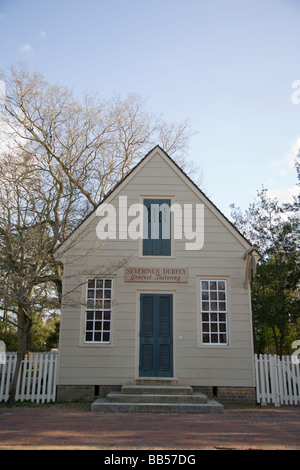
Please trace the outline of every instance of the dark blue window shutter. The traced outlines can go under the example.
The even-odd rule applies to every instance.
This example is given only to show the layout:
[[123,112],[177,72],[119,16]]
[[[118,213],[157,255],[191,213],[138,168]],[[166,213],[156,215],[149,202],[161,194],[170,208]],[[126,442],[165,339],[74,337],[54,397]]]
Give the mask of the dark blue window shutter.
[[[144,205],[147,212],[144,220],[147,225],[148,231],[148,238],[143,239],[143,256],[171,256],[171,222],[170,211],[171,202],[170,199],[144,199]],[[153,215],[153,209],[150,208],[155,204],[155,210],[158,226],[158,233],[154,234],[151,230],[151,222]],[[166,205],[170,209],[166,210]]]

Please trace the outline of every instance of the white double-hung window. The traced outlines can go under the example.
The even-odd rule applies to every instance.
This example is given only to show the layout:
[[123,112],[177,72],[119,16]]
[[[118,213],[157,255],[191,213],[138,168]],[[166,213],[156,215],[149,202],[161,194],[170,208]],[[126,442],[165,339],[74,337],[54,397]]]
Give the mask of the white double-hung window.
[[85,322],[84,343],[111,343],[112,306],[113,279],[102,278],[100,279],[87,279],[87,294],[85,314]]
[[228,345],[228,330],[227,285],[226,280],[208,280],[200,280],[200,297],[201,319],[201,337],[203,345]]

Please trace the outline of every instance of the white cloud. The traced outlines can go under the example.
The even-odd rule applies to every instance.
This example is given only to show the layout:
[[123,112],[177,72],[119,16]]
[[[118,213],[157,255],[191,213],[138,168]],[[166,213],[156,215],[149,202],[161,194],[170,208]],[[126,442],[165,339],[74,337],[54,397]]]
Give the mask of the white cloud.
[[291,149],[290,153],[286,156],[286,159],[288,163],[289,167],[294,169],[295,165],[295,160],[300,150],[300,137],[297,137],[297,138],[294,144],[291,148]]
[[23,44],[23,45],[19,47],[20,52],[23,54],[30,54],[30,55],[34,53],[32,46],[30,44],[27,43]]
[[46,32],[43,30],[40,31],[40,37],[41,35],[42,39],[46,39]]
[[274,199],[276,198],[280,204],[285,203],[292,203],[293,201],[293,197],[299,195],[299,188],[296,184],[291,187],[284,189],[276,189],[268,190],[267,194],[269,198]]
[[270,176],[268,180],[264,182],[264,187],[268,189],[268,197],[272,199],[277,199],[279,203],[293,203],[293,197],[299,195],[299,188],[296,184],[297,177],[295,167],[295,161],[300,149],[300,138],[298,135],[294,143],[291,147],[288,153],[275,161],[272,162],[270,172]]
[[295,165],[295,160],[299,152],[300,148],[300,137],[297,137],[288,154],[283,157],[282,158],[272,162],[272,167],[279,170],[279,174],[282,176],[286,176],[290,170],[294,171]]

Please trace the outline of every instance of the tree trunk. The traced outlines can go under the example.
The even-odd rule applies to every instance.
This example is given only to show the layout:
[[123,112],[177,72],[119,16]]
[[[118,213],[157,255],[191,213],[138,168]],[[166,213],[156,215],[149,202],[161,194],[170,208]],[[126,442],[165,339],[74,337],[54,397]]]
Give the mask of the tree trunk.
[[21,371],[21,367],[22,361],[28,351],[32,322],[28,317],[26,317],[22,313],[22,322],[19,327],[18,336],[17,359],[16,365],[11,385],[10,387],[8,403],[15,403],[15,398],[17,386],[18,378]]

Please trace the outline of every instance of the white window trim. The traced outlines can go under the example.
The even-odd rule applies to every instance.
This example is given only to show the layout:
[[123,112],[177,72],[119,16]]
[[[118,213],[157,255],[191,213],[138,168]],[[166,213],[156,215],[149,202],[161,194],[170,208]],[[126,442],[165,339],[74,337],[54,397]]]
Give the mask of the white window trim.
[[[107,347],[114,347],[113,341],[114,333],[114,314],[115,292],[115,276],[108,275],[98,276],[92,274],[90,275],[83,276],[82,281],[82,298],[81,305],[82,303],[81,312],[81,326],[80,331],[79,346],[87,348],[100,347],[100,348]],[[111,305],[110,336],[110,342],[96,341],[85,341],[86,326],[86,322],[87,302],[88,280],[95,279],[99,280],[106,279],[112,281],[111,288]]]
[[[198,348],[209,348],[207,349],[216,348],[221,348],[228,349],[232,347],[231,342],[231,284],[231,280],[230,276],[222,275],[215,276],[209,275],[205,276],[197,276],[197,344]],[[226,301],[227,305],[226,318],[226,327],[227,343],[203,343],[202,336],[203,332],[202,325],[201,284],[201,281],[226,281]]]

